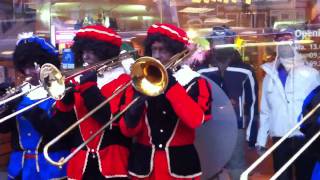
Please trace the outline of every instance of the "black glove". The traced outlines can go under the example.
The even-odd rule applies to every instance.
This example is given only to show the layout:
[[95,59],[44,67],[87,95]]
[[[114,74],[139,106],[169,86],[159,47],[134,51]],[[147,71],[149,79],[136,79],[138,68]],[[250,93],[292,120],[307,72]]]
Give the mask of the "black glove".
[[144,109],[145,101],[149,99],[149,97],[144,95],[143,95],[135,90],[134,99],[137,97],[140,97],[125,113],[124,115],[125,121],[128,127],[130,128],[134,128],[138,123],[142,114]]
[[167,70],[168,76],[168,81],[169,79],[167,87],[165,91],[165,93],[173,86],[177,83],[177,81],[173,75],[173,72],[171,70]]
[[22,98],[23,97],[18,97],[20,98],[15,98],[15,99],[8,102],[7,103],[0,106],[0,117],[2,118],[9,115],[14,112],[17,108],[18,104],[21,102]]
[[26,111],[21,115],[23,116],[27,119],[37,119],[39,120],[44,119],[48,119],[49,117],[47,113],[47,112],[42,109],[38,107],[35,107],[31,109],[27,111]]
[[74,86],[71,82],[70,84],[67,84],[66,86],[67,88],[65,89],[67,89],[65,94],[63,98],[60,100],[64,103],[62,104],[68,105],[72,104],[74,101],[74,93],[75,91]]
[[83,84],[89,82],[97,82],[97,72],[95,71],[91,71],[84,73],[80,78],[80,84]]
[[[86,107],[89,112],[98,106],[106,100],[106,98],[101,94],[100,89],[96,86],[91,86],[91,87],[86,89],[86,90],[81,92],[81,97],[83,98],[85,107]],[[109,103],[108,103],[94,113],[92,116],[95,119],[101,123],[105,123],[110,119],[111,113]]]
[[[15,111],[16,110],[18,105],[22,100],[23,96],[21,96],[19,97],[14,99],[2,105],[1,109],[5,109],[11,112]],[[19,91],[18,93],[20,93]]]
[[51,124],[49,124],[50,120],[51,119],[46,111],[38,107],[35,107],[23,113],[22,116],[29,120],[30,122],[37,131],[42,134],[50,134],[50,131],[53,130]]

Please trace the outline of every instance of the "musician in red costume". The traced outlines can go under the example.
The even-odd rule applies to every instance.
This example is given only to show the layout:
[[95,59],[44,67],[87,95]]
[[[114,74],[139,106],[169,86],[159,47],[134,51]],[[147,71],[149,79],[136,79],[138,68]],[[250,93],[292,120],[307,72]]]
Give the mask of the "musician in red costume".
[[[92,179],[96,180],[103,179],[127,179],[128,175],[127,164],[128,166],[129,147],[131,144],[131,139],[124,136],[120,131],[118,124],[119,119],[113,123],[99,135],[95,137],[92,141],[69,161],[67,169],[67,174],[69,179],[82,179],[87,180]],[[80,119],[106,99],[111,96],[116,89],[122,84],[126,83],[130,80],[130,76],[126,74],[124,67],[118,67],[110,71],[104,72],[98,76],[96,71],[89,71],[71,80],[77,85],[60,101],[56,102],[56,110],[58,115],[69,125]],[[75,54],[77,67],[83,65],[89,66],[113,57],[119,56],[121,43],[122,43],[121,37],[111,29],[98,25],[85,27],[79,30],[74,39],[72,50]],[[120,106],[122,93],[117,96],[109,103],[80,124],[79,128],[73,132],[73,142],[70,142],[76,147],[86,140],[112,118],[112,116],[118,112]]]
[[[169,83],[164,93],[156,97],[148,97],[142,96],[138,102],[131,106],[120,121],[120,126],[123,133],[129,137],[135,136],[136,140],[131,150],[129,160],[129,173],[133,179],[200,179],[201,173],[200,163],[197,152],[193,144],[195,137],[195,129],[210,119],[211,96],[210,89],[206,80],[202,78],[188,66],[183,65],[178,67],[178,71],[174,72],[167,70],[169,77]],[[145,52],[147,56],[151,56],[159,60],[162,64],[166,64],[172,56],[186,49],[189,42],[185,31],[171,24],[153,24],[148,30],[145,42]],[[131,86],[131,91],[128,90],[126,94],[126,104],[139,94]]]

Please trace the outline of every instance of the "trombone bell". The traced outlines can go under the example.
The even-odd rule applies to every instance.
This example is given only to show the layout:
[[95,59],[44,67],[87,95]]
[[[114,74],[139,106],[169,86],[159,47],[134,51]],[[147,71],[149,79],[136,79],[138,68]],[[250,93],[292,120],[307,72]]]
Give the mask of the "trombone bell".
[[61,73],[54,65],[47,63],[43,65],[42,66],[40,72],[40,80],[43,86],[47,91],[48,93],[53,99],[58,100],[62,99],[65,94],[65,89],[66,91],[65,84],[65,79],[63,75]]
[[168,84],[168,76],[167,72],[165,68],[157,59],[151,57],[145,56],[147,57],[142,57],[136,60],[136,61],[131,67],[131,76],[133,83],[134,88],[138,91],[147,96],[157,96],[164,92]]

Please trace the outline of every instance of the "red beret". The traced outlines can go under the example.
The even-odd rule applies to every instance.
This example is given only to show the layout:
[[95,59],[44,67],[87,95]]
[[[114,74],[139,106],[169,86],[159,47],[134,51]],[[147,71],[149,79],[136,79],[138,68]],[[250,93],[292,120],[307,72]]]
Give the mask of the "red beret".
[[154,33],[159,33],[168,37],[171,39],[176,40],[185,44],[189,44],[189,39],[186,32],[182,29],[175,26],[171,24],[152,24],[154,25],[150,26],[147,33],[150,35]]
[[122,43],[122,39],[121,38],[116,32],[111,29],[101,25],[90,25],[92,26],[87,26],[83,28],[82,28],[76,33],[76,37],[79,38],[86,38],[93,39],[109,43],[117,46],[120,47]]

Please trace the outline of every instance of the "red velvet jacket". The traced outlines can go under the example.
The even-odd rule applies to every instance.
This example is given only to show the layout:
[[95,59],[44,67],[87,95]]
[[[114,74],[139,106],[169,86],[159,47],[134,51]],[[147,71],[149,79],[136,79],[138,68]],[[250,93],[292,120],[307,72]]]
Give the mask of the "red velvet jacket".
[[[131,143],[131,139],[126,137],[120,132],[119,125],[119,120],[113,123],[110,127],[104,130],[104,132],[97,136],[83,149],[69,161],[67,171],[68,178],[73,179],[82,179],[83,175],[88,167],[87,167],[88,156],[92,156],[94,158],[98,158],[98,164],[99,170],[103,176],[107,178],[122,177],[127,177],[128,172],[127,168],[128,162],[129,150],[128,149]],[[91,110],[85,102],[87,102],[82,94],[89,91],[93,88],[97,88],[97,83],[93,82],[88,82],[75,87],[76,91],[74,94],[74,103],[66,105],[59,101],[56,103],[56,107],[59,111],[66,112],[75,111],[78,120],[81,118]],[[103,124],[93,116],[92,116],[80,124],[79,130],[80,134],[74,136],[77,145],[88,139],[92,134],[102,127]],[[130,80],[130,76],[123,74],[118,77],[118,78],[103,86],[100,91],[90,94],[89,98],[95,101],[94,95],[104,97],[104,100],[112,95],[113,92],[122,84],[126,83]],[[105,123],[115,114],[119,111],[121,100],[124,93],[119,93],[107,106],[111,112],[111,114],[101,117]],[[90,102],[90,104],[98,104],[102,102]]]
[[[195,148],[193,144],[195,137],[195,129],[203,123],[211,118],[211,92],[206,80],[202,78],[196,78],[184,87],[177,83],[173,86],[163,95],[153,98],[149,98],[146,102],[145,109],[137,125],[130,129],[127,124],[127,116],[123,117],[120,121],[121,130],[126,136],[130,137],[135,136],[137,140],[131,151],[129,161],[129,174],[136,177],[143,178],[152,176],[155,170],[152,168],[161,166],[167,161],[157,161],[159,153],[165,152],[168,164],[165,164],[171,177],[180,178],[193,178],[201,175],[201,171],[199,159]],[[132,100],[134,92],[131,87],[126,93],[126,104]]]

